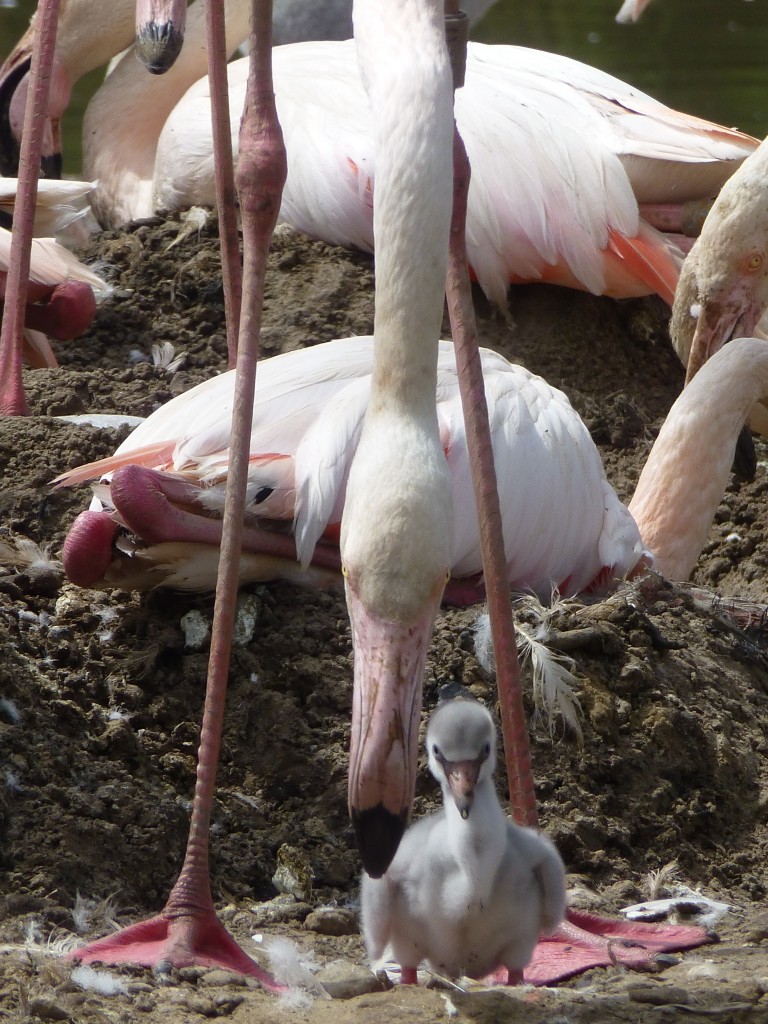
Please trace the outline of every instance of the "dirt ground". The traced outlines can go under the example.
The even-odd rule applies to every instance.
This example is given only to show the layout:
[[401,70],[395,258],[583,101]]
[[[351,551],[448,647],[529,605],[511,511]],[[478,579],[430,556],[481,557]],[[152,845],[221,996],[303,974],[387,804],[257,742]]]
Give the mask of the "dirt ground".
[[[76,941],[159,911],[181,865],[191,795],[208,652],[186,647],[182,619],[191,611],[210,619],[211,597],[79,590],[48,568],[28,567],[12,546],[0,591],[0,1020],[185,1021],[222,1017],[244,1024],[279,1020],[374,1024],[407,1021],[647,1022],[664,1019],[768,1021],[768,631],[758,606],[750,616],[730,599],[768,603],[766,447],[759,443],[756,481],[730,484],[694,576],[702,595],[654,579],[592,606],[571,602],[554,615],[557,636],[575,660],[585,742],[531,719],[531,738],[542,821],[566,860],[575,904],[612,914],[649,896],[650,875],[675,861],[678,881],[733,909],[715,925],[721,942],[670,959],[659,974],[634,975],[617,966],[595,970],[556,989],[488,991],[412,988],[366,993],[345,1001],[306,994],[278,1000],[224,972],[184,970],[169,985],[141,968],[101,971],[98,992],[59,954],[76,933]],[[340,958],[342,975],[366,964],[354,917],[358,866],[345,806],[351,663],[348,625],[342,597],[283,585],[255,587],[243,593],[243,630],[234,654],[212,841],[213,893],[223,919],[249,952],[265,964],[270,936],[288,937],[315,968]],[[215,222],[189,232],[176,245],[180,222],[155,220],[97,238],[86,253],[116,287],[87,336],[59,350],[61,369],[26,374],[32,417],[0,421],[0,532],[8,542],[24,537],[58,550],[73,518],[88,502],[88,489],[51,492],[48,481],[69,467],[110,453],[125,433],[79,426],[52,417],[94,410],[142,415],[225,366],[222,293]],[[667,309],[656,299],[615,302],[543,286],[514,289],[505,318],[476,296],[482,340],[563,387],[586,420],[620,496],[628,498],[660,423],[683,382],[666,334]],[[269,263],[263,355],[372,330],[372,260],[279,231]],[[427,670],[425,708],[434,707],[440,686],[459,681],[492,705],[495,686],[474,658],[472,625],[480,609],[446,610],[438,623]],[[278,851],[287,846],[287,862],[309,865],[312,891],[273,905]],[[182,368],[172,373],[145,358],[163,340],[187,355]],[[435,785],[423,771],[415,813],[434,806]]]

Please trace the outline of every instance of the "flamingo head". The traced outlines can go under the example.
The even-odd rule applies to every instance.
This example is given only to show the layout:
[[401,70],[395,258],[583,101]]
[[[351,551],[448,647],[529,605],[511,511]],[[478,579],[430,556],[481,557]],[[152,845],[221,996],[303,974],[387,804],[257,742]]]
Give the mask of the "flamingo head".
[[442,702],[430,718],[426,740],[430,770],[441,786],[445,799],[452,799],[462,819],[468,818],[478,784],[492,778],[495,766],[496,750],[496,732],[491,715],[483,705],[476,701],[459,698]]
[[762,144],[723,187],[705,222],[700,236],[683,266],[673,308],[672,328],[676,349],[688,367],[688,381],[713,354],[732,338],[751,336],[768,303],[768,211],[764,197],[764,183],[768,168],[768,147]]

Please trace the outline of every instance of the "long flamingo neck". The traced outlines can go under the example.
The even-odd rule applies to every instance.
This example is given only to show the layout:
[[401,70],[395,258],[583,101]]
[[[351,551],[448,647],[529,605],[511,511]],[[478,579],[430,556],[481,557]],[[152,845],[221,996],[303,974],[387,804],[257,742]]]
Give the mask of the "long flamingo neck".
[[638,525],[643,540],[653,553],[656,566],[663,575],[679,580],[688,578],[702,549],[727,482],[738,435],[754,402],[768,393],[768,342],[761,339],[738,339],[728,345],[709,360],[683,391],[672,408],[653,447],[629,507]]
[[71,84],[89,72],[107,63],[110,59],[133,43],[135,31],[135,3],[130,0],[113,0],[105,17],[99,19],[98,25],[94,25],[94,8],[90,0],[67,0],[62,3],[61,14],[57,28],[56,55]]
[[[441,3],[421,5],[409,0],[398,0],[364,16],[372,27],[357,35],[360,61],[377,127],[377,154],[374,232],[376,243],[376,281],[375,348],[371,411],[396,403],[435,419],[434,393],[438,343],[442,318],[450,211],[452,94],[449,87]],[[411,62],[406,55],[418,46],[423,39],[420,58]],[[402,33],[392,31],[393,25],[402,26]]]
[[447,844],[456,860],[467,876],[480,880],[486,879],[489,885],[506,848],[506,816],[495,791],[491,778],[478,783],[468,817],[462,818],[449,791],[443,790],[444,809],[447,825]]
[[[93,202],[95,214],[104,226],[118,226],[137,214],[149,216],[152,212],[152,183],[158,138],[171,111],[189,87],[207,72],[205,4],[195,3],[189,9],[184,42],[180,55],[168,72],[159,77],[150,75],[132,52],[127,53],[106,79],[91,101],[86,111],[83,128],[83,159],[85,176],[100,183]],[[249,5],[243,0],[225,0],[226,48],[228,57],[248,35]]]

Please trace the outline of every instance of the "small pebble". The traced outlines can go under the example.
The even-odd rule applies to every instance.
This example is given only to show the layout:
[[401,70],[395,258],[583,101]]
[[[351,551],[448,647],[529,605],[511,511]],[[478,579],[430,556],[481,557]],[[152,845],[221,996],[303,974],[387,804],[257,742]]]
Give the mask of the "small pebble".
[[358,964],[343,960],[335,960],[323,966],[315,977],[332,998],[339,999],[347,999],[383,990],[383,985],[379,978],[368,969]]
[[30,1017],[36,1017],[43,1020],[50,1020],[55,1021],[66,1020],[70,1018],[70,1012],[57,1002],[41,997],[37,997],[30,1000],[28,1004],[28,1013]]
[[689,992],[681,987],[673,985],[636,984],[628,986],[627,991],[629,998],[635,1002],[663,1006],[671,1004],[690,1005],[693,1000]]
[[199,977],[199,985],[204,986],[223,986],[227,985],[239,987],[247,987],[247,980],[245,976],[241,974],[223,969],[211,969]]
[[196,651],[202,650],[207,646],[210,636],[210,622],[198,610],[191,610],[182,617],[180,623],[184,636],[184,645],[186,649]]
[[338,936],[355,934],[359,931],[356,916],[348,909],[327,907],[317,909],[309,914],[304,923],[305,928],[325,935]]
[[262,610],[262,601],[254,594],[241,594],[237,600],[236,617],[234,626],[233,641],[236,645],[245,645],[252,640],[258,620]]
[[297,901],[294,897],[287,894],[280,894],[271,900],[251,906],[252,919],[250,924],[254,926],[264,926],[276,923],[283,923],[298,920],[302,920],[307,917],[311,909],[309,903],[302,901]]

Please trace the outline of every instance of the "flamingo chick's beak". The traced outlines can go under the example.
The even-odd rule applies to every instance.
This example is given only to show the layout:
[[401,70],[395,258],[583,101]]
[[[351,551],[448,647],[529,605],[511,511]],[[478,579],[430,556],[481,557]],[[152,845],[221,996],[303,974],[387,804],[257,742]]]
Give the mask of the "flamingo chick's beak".
[[186,0],[139,0],[136,9],[136,51],[139,58],[150,73],[157,75],[163,74],[170,69],[181,51],[183,45],[187,8]]
[[350,813],[364,869],[372,878],[381,877],[390,865],[406,827],[415,791],[423,672],[435,618],[443,592],[444,581],[417,620],[409,623],[386,620],[371,613],[364,605],[347,576],[346,591],[354,648],[354,683],[348,800]]
[[742,278],[738,283],[715,298],[702,300],[701,306],[688,360],[686,379],[687,384],[709,358],[733,338],[752,336],[765,304],[755,296],[752,282]]
[[443,767],[451,794],[462,819],[466,820],[471,809],[481,766],[484,758],[451,762],[443,761]]

